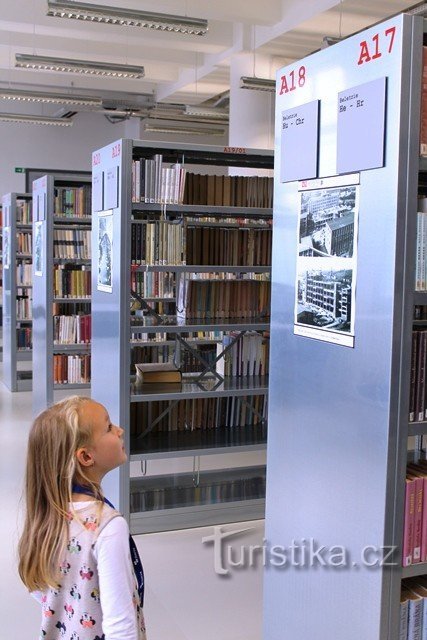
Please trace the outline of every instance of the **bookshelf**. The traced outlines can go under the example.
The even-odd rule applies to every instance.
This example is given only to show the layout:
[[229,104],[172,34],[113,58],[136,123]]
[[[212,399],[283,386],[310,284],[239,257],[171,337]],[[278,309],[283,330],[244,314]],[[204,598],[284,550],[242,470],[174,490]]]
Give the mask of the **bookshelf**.
[[[414,306],[427,304],[427,294],[415,291],[417,218],[417,194],[425,180],[426,158],[420,158],[420,115],[424,21],[420,16],[399,15],[278,71],[276,106],[276,154],[284,165],[276,167],[272,287],[271,373],[267,464],[266,537],[270,545],[310,539],[330,550],[335,544],[346,550],[345,562],[340,566],[287,566],[287,571],[266,570],[264,586],[264,635],[274,640],[282,637],[285,624],[289,637],[336,637],[399,640],[401,627],[400,606],[402,579],[427,575],[427,562],[402,567],[408,437],[426,434],[426,422],[409,422],[412,334],[414,327]],[[355,234],[357,281],[352,309],[354,346],[330,343],[320,328],[303,336],[297,322],[308,324],[315,314],[295,317],[295,300],[299,300],[298,315],[307,309],[310,273],[306,276],[307,290],[297,290],[298,273],[314,269],[312,255],[301,256],[296,239],[304,224],[304,188],[311,188],[327,201],[319,179],[354,172],[359,196],[358,230]],[[282,147],[284,117],[317,100],[320,104],[319,137],[309,145],[317,160],[317,169],[284,182],[280,179],[285,162]],[[395,549],[388,564],[368,567],[361,554],[368,546],[380,555],[383,547]],[[354,114],[361,105],[372,110],[364,128]],[[287,83],[299,74],[300,82],[292,93]],[[375,112],[379,124],[365,136]],[[347,140],[344,134],[348,118],[353,125]],[[368,156],[378,140],[376,161]],[[355,100],[367,100],[358,106]]]
[[37,373],[33,381],[33,407],[36,414],[54,401],[54,391],[62,389],[71,391],[84,390],[90,388],[90,319],[83,328],[81,317],[90,317],[90,269],[91,261],[90,246],[91,228],[90,205],[90,173],[71,173],[67,175],[47,175],[33,181],[33,368]]
[[[274,166],[272,152],[247,149],[245,154],[229,153],[225,148],[142,142],[122,139],[93,153],[92,305],[93,333],[92,358],[92,397],[106,405],[114,422],[125,427],[126,448],[130,453],[128,464],[106,476],[104,490],[128,517],[134,534],[263,517],[264,509],[268,379],[256,365],[255,340],[268,341],[271,240],[272,196],[266,174],[244,179],[228,176],[229,167],[252,169],[254,173],[264,174]],[[184,373],[181,385],[137,385],[135,378],[135,362],[165,362],[173,359]],[[244,359],[243,346],[237,355],[237,344],[247,344],[247,375],[223,376],[217,368],[230,335],[229,357]],[[156,194],[147,166],[161,155],[155,173],[164,177],[157,181]],[[105,279],[105,251],[106,244],[111,247],[111,275]],[[225,308],[226,296],[235,303],[234,317],[228,317]],[[198,301],[190,317],[183,313],[191,296]],[[188,174],[204,175],[189,179],[197,198],[189,192]],[[199,234],[206,250],[197,251]],[[219,204],[219,193],[226,194],[226,204]],[[185,183],[179,176],[183,166],[186,170]],[[108,244],[105,235],[106,224],[110,225]],[[245,264],[248,242],[251,257]],[[261,308],[255,309],[253,300],[257,300]],[[139,297],[131,299],[131,289]]]
[[0,204],[0,362],[2,362],[3,358],[2,333],[3,335],[3,265],[2,242],[3,223],[2,220],[2,208]]
[[32,199],[30,194],[9,193],[3,196],[4,233],[8,239],[4,246],[8,248],[8,254],[5,258],[4,267],[3,308],[4,312],[3,335],[3,380],[10,391],[29,391],[32,387],[32,369],[23,369],[17,364],[22,361],[31,362],[32,358],[32,235],[31,215]]

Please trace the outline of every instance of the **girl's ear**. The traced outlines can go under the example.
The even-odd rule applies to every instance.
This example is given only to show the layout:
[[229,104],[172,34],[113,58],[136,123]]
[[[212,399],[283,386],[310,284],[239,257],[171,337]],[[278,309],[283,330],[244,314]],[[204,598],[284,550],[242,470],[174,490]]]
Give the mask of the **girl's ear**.
[[94,465],[94,459],[92,455],[88,449],[84,448],[79,448],[76,452],[76,456],[77,460],[81,466],[85,467],[89,467]]

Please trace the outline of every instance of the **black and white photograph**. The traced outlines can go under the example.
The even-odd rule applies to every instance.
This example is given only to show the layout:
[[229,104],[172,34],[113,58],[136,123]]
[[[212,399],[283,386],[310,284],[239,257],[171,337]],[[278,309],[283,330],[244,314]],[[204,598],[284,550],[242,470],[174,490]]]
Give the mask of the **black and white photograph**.
[[112,254],[113,232],[113,210],[99,212],[98,219],[98,277],[97,290],[112,293]]
[[35,233],[34,240],[34,274],[37,276],[42,276],[43,274],[42,257],[43,259],[43,222],[34,222],[34,229]]
[[[295,312],[295,333],[352,347],[354,333],[353,324],[353,306],[354,294],[353,269],[345,269],[345,263],[341,269],[339,264],[326,268],[325,261],[322,261],[322,268],[318,269],[311,268],[312,262],[301,261],[297,276],[297,296]],[[335,337],[327,336],[329,332],[335,334]]]
[[348,185],[331,188],[315,189],[301,192],[301,200],[299,222],[299,255],[314,257],[328,257],[335,256],[352,258],[354,251],[355,225],[356,224],[358,185]]
[[295,292],[294,334],[350,347],[354,347],[355,291],[356,287],[359,191],[359,173],[350,175],[326,177],[300,183],[300,209],[297,241],[298,245]]

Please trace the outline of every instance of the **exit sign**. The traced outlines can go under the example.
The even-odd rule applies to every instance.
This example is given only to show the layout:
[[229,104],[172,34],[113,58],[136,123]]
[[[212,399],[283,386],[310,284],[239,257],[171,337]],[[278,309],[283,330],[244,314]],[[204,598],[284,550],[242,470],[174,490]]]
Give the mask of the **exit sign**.
[[25,172],[25,168],[21,167],[15,167],[15,173],[23,173]]

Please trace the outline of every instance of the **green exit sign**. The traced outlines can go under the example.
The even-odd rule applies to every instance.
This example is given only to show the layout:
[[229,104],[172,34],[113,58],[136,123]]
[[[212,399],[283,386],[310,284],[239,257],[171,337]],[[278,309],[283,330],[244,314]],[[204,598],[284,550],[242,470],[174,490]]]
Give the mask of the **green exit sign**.
[[15,167],[15,173],[23,173],[25,172],[25,168],[21,167]]

